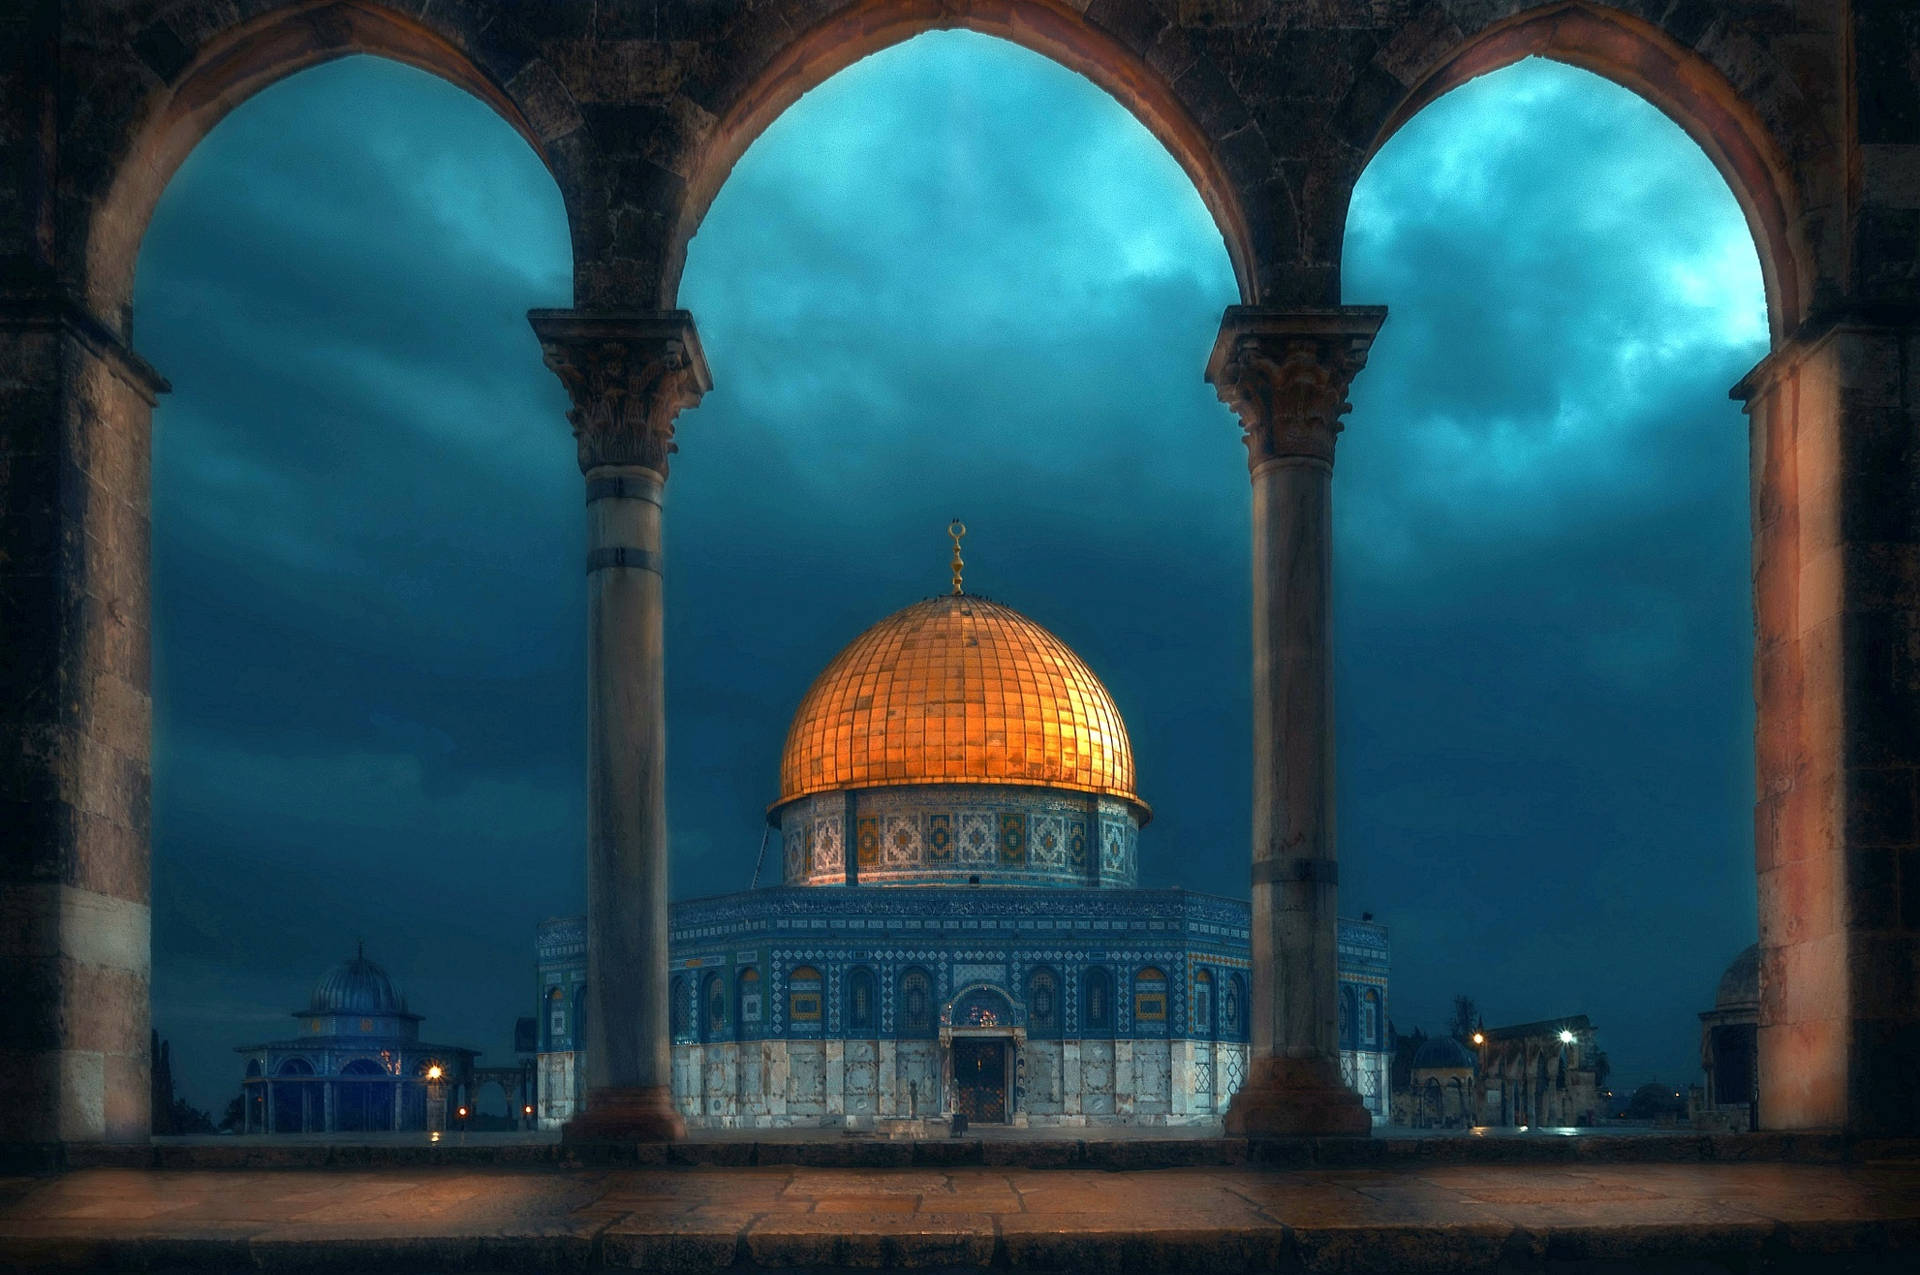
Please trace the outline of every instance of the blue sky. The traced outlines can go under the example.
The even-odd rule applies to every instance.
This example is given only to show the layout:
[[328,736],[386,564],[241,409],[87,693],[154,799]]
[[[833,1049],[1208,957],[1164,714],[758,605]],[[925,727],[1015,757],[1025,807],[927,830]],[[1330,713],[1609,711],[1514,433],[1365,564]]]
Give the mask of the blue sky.
[[[308,71],[244,104],[195,151],[162,200],[141,255],[134,342],[176,385],[155,418],[155,1014],[194,1101],[221,1107],[238,1074],[229,1046],[279,1033],[319,972],[359,939],[403,981],[431,1036],[507,1053],[512,1019],[531,1004],[533,924],[584,905],[584,620],[579,483],[559,385],[542,367],[523,312],[571,299],[561,201],[533,153],[485,107],[418,71],[358,58]],[[1476,995],[1491,1022],[1589,1012],[1623,1082],[1693,1076],[1697,1020],[1723,965],[1754,936],[1745,423],[1725,391],[1766,348],[1758,266],[1735,202],[1702,153],[1651,106],[1584,72],[1532,61],[1468,85],[1428,108],[1382,150],[1356,193],[1346,252],[1346,299],[1391,307],[1341,442],[1336,477],[1336,657],[1343,906],[1394,927],[1396,1025],[1437,1027],[1455,991]],[[670,780],[676,894],[740,889],[751,874],[787,718],[812,675],[867,623],[943,586],[948,518],[968,521],[969,586],[1028,612],[1083,652],[1127,715],[1154,822],[1142,842],[1143,880],[1244,896],[1248,837],[1248,495],[1239,431],[1199,375],[1233,283],[1221,239],[1179,167],[1117,103],[1067,70],[989,37],[943,32],[873,56],[806,96],[744,156],[691,247],[681,298],[699,322],[717,388],[681,422],[668,519]]]

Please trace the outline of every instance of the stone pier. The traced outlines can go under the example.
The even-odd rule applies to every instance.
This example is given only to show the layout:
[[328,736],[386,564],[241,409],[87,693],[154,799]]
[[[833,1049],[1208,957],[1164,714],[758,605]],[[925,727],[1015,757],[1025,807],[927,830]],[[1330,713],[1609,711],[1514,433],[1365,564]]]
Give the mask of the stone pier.
[[1250,1043],[1249,1071],[1225,1118],[1230,1135],[1264,1136],[1368,1133],[1372,1117],[1340,1073],[1337,1022],[1337,863],[1334,820],[1334,758],[1330,628],[1332,463],[1347,393],[1386,314],[1383,307],[1283,310],[1241,306],[1228,309],[1206,376],[1242,421],[1252,482],[1254,779],[1253,789]]
[[666,813],[662,507],[678,412],[696,405],[711,383],[691,317],[683,311],[624,313],[537,310],[529,314],[548,367],[559,376],[574,402],[570,414],[586,485],[588,536],[588,792],[587,1049],[586,1112],[567,1125],[567,1138],[588,1141],[661,1140],[681,1137],[685,1128],[672,1100],[668,994],[668,826]]

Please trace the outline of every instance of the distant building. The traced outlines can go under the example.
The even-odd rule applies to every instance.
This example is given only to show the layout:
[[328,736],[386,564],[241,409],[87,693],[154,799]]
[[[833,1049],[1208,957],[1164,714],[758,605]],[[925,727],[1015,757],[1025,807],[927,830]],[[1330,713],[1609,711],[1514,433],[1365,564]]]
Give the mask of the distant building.
[[294,1038],[238,1047],[246,1059],[242,1093],[243,1133],[321,1133],[426,1130],[428,1121],[429,1068],[441,1067],[449,1113],[471,1102],[483,1083],[500,1083],[514,1113],[531,1102],[531,1072],[519,1068],[483,1069],[474,1066],[478,1051],[462,1046],[427,1043],[418,1039],[422,1015],[412,1013],[388,974],[359,950],[355,957],[328,970],[314,986],[307,1008],[292,1012],[299,1025]]
[[1563,1127],[1594,1125],[1604,1114],[1595,1066],[1599,1057],[1593,1026],[1585,1014],[1477,1031],[1468,1043],[1443,1035],[1423,1042],[1412,1060],[1409,1088],[1393,1095],[1394,1123],[1426,1128],[1478,1126]]
[[1480,1124],[1537,1127],[1568,1127],[1594,1124],[1604,1115],[1595,1068],[1598,1057],[1594,1028],[1585,1014],[1483,1030],[1484,1041],[1476,1046],[1481,1082]]
[[1759,948],[1757,943],[1743,950],[1726,969],[1717,986],[1714,1008],[1701,1013],[1701,1059],[1706,1081],[1692,1119],[1698,1128],[1745,1131],[1758,1128],[1757,1029],[1759,1010]]
[[[1151,813],[1135,791],[1129,736],[1111,695],[1079,657],[1049,631],[1009,608],[957,589],[908,607],[867,630],[833,660],[801,700],[782,756],[780,793],[767,818],[782,833],[783,885],[673,905],[669,931],[674,1095],[690,1127],[839,1125],[959,1114],[981,1123],[1170,1125],[1217,1120],[1246,1073],[1250,987],[1249,903],[1182,890],[1136,888],[1136,842]],[[547,921],[538,931],[540,1125],[556,1128],[579,1110],[585,1030],[585,937],[581,918]],[[1339,922],[1340,1034],[1345,1074],[1380,1120],[1386,1116],[1388,939],[1383,925]]]

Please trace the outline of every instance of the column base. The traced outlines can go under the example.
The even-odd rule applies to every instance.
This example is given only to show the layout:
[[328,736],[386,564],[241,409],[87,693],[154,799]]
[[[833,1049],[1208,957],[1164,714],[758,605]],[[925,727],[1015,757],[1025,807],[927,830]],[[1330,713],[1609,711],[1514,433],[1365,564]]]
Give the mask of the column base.
[[1266,1057],[1253,1059],[1245,1083],[1232,1099],[1223,1120],[1227,1136],[1256,1138],[1273,1137],[1370,1136],[1373,1118],[1358,1094],[1345,1085],[1336,1062],[1324,1058],[1304,1059]]
[[585,1112],[566,1123],[562,1129],[562,1142],[568,1144],[678,1141],[686,1136],[685,1123],[673,1104],[670,1088],[666,1086],[625,1088],[604,1088],[591,1091]]

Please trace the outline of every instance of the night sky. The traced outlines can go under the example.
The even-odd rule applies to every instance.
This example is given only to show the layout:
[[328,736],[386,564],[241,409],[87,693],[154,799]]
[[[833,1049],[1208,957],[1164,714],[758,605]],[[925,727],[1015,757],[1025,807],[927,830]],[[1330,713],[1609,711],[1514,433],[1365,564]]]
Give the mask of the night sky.
[[[523,312],[571,301],[563,206],[535,154],[486,107],[421,72],[360,58],[306,72],[243,105],[190,156],[156,213],[141,258],[135,343],[175,384],[155,417],[154,1011],[186,1096],[220,1114],[240,1075],[232,1046],[287,1034],[316,977],[360,940],[401,982],[429,1037],[509,1059],[513,1017],[533,1011],[533,926],[584,907],[584,517],[564,393],[542,364]],[[1357,191],[1346,256],[1346,300],[1391,306],[1341,442],[1336,475],[1336,622],[1341,904],[1392,926],[1394,1024],[1439,1029],[1456,991],[1476,996],[1490,1024],[1588,1012],[1615,1066],[1613,1085],[1697,1079],[1697,1012],[1755,928],[1745,421],[1725,391],[1766,349],[1759,266],[1735,202],[1702,153],[1652,107],[1588,73],[1532,61],[1477,81],[1434,104],[1382,150]],[[945,586],[948,518],[967,521],[968,587],[1029,613],[1083,653],[1127,715],[1153,823],[1141,839],[1142,882],[1245,896],[1249,856],[1248,485],[1238,428],[1200,376],[1233,282],[1220,237],[1182,171],[1134,119],[1093,85],[1029,52],[981,36],[928,35],[856,65],[798,103],[745,155],[692,246],[681,299],[698,321],[717,388],[681,421],[668,507],[669,774],[676,896],[743,889],[752,873],[787,721],[812,676],[865,625]]]

